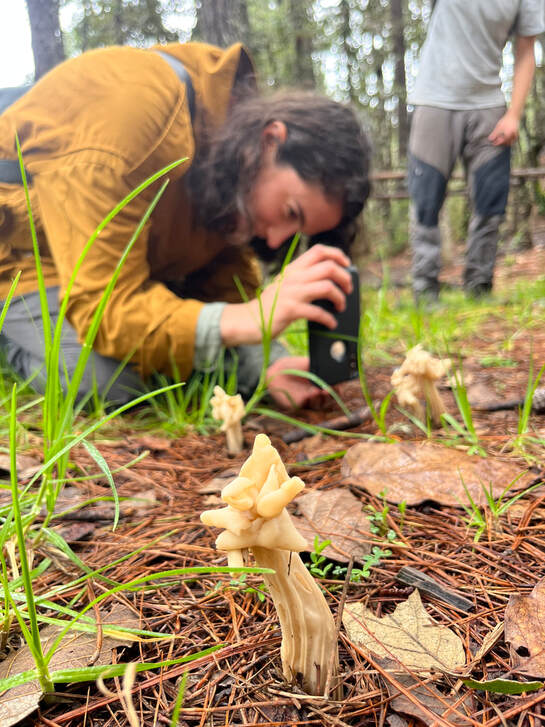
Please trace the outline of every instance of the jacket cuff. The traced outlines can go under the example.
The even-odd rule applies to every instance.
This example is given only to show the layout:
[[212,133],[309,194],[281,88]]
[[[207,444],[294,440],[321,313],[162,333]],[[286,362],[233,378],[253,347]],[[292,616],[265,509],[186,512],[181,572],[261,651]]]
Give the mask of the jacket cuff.
[[228,304],[222,302],[207,303],[202,307],[198,318],[196,331],[193,361],[193,366],[194,370],[203,371],[210,371],[214,370],[217,364],[222,346],[220,326],[220,322],[224,307]]

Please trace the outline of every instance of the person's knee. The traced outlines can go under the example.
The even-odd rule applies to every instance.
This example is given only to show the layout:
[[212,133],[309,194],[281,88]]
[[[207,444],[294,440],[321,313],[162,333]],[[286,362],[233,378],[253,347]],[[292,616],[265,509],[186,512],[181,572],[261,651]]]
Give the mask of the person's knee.
[[510,177],[510,148],[504,148],[496,155],[480,166],[474,173],[473,186],[473,197],[476,214],[486,218],[504,215],[508,197]]
[[408,188],[415,215],[415,222],[425,227],[434,227],[438,225],[439,213],[445,198],[447,181],[444,175],[436,168],[411,154],[409,158],[408,173]]

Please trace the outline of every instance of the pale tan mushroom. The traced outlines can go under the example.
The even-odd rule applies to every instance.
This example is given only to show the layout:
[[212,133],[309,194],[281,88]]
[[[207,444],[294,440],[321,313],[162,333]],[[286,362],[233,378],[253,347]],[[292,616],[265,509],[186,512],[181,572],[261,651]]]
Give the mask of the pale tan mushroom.
[[436,359],[419,344],[413,348],[409,350],[401,366],[392,373],[391,382],[395,389],[396,396],[400,406],[408,409],[420,419],[424,419],[425,411],[421,402],[423,398],[429,408],[431,419],[435,425],[441,425],[441,415],[447,411],[435,383],[446,374],[451,365],[450,359]]
[[243,445],[243,435],[241,421],[244,415],[244,404],[240,394],[234,395],[229,395],[219,386],[214,386],[214,395],[210,400],[212,407],[212,416],[217,420],[224,421],[220,429],[226,433],[226,437],[227,449],[229,453],[234,454],[241,452]]
[[[285,507],[305,486],[299,477],[289,477],[279,454],[265,434],[257,434],[252,453],[242,466],[238,477],[223,488],[221,496],[227,507],[201,513],[201,519],[205,524],[223,529],[216,541],[217,549],[227,551],[229,567],[243,565],[243,551],[250,549],[258,566],[274,569],[275,575],[263,575],[278,613],[282,632],[281,656],[284,676],[290,682],[298,682],[309,694],[322,695],[327,685],[338,673],[338,657],[337,632],[331,612],[318,585],[303,563],[298,553],[306,547],[306,541],[299,533]],[[333,689],[338,699],[341,695],[340,685]]]

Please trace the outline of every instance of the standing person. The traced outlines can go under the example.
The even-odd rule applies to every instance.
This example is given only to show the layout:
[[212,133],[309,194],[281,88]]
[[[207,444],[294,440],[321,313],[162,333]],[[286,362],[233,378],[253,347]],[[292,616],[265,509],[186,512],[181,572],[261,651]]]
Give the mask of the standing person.
[[[257,96],[251,61],[240,43],[224,50],[198,42],[145,49],[114,47],[90,51],[57,66],[0,116],[0,159],[16,162],[15,137],[17,132],[31,185],[30,194],[53,323],[80,254],[98,224],[127,194],[155,172],[179,158],[187,159],[168,174],[170,183],[129,254],[104,313],[80,395],[88,394],[95,378],[99,393],[104,392],[122,360],[130,361],[107,395],[115,402],[129,401],[150,374],[178,372],[181,378],[217,365],[222,347],[237,348],[241,388],[248,394],[257,382],[261,365],[260,302],[254,297],[262,280],[250,242],[258,240],[271,253],[299,232],[311,237],[328,230],[345,230],[361,210],[368,194],[369,143],[352,109],[324,97],[301,92]],[[2,332],[9,362],[24,379],[36,373],[33,385],[42,391],[45,383],[43,337],[37,283],[23,186],[15,174],[0,183],[0,298],[4,298],[18,269],[23,271]],[[351,287],[347,254],[338,246],[316,244],[286,267],[281,282],[268,285],[260,296],[265,321],[272,314],[272,336],[278,336],[292,321],[303,318],[335,327],[335,317],[312,302],[326,297],[341,311]],[[96,307],[127,244],[160,184],[160,180],[139,194],[101,232],[82,263],[69,296],[59,374],[72,373]],[[288,368],[308,369],[308,359],[289,357],[278,343],[269,372],[271,394],[282,404],[303,405],[320,390],[306,379],[281,373]],[[244,303],[233,278],[238,277],[251,300]]]
[[[511,145],[517,138],[520,121],[535,69],[534,50],[535,36],[544,30],[544,0],[436,0],[426,40],[422,50],[417,81],[408,103],[415,105],[409,144],[409,190],[411,201],[410,235],[413,253],[412,282],[415,299],[436,299],[439,293],[440,243],[438,216],[445,198],[447,183],[457,158],[461,157],[465,168],[472,208],[467,238],[464,285],[467,294],[479,296],[492,290],[499,226],[504,216],[509,187]],[[515,63],[510,106],[506,108],[501,89],[500,73],[504,46],[510,34],[514,34]]]

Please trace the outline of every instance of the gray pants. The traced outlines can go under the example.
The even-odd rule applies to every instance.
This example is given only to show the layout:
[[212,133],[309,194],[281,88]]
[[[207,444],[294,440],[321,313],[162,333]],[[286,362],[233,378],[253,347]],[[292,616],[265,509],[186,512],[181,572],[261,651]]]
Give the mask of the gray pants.
[[[0,344],[12,369],[26,381],[32,376],[32,388],[44,394],[46,378],[44,335],[39,296],[36,292],[12,298],[0,336]],[[147,387],[131,366],[127,365],[121,371],[119,361],[92,351],[80,385],[78,400],[89,396],[95,391],[111,405],[124,405],[153,386]],[[223,364],[227,375],[235,360],[237,367],[238,389],[244,397],[249,397],[257,385],[263,362],[263,354],[261,345],[237,346],[235,357],[228,351]],[[61,360],[59,364],[59,374],[63,390],[67,388],[66,373],[71,380],[82,348],[75,330],[65,319],[62,326]],[[57,323],[59,311],[58,286],[46,289],[52,330]],[[277,341],[272,342],[270,363],[287,354],[286,349]]]
[[[35,292],[12,298],[4,323],[0,339],[9,364],[16,373],[26,380],[33,376],[31,386],[42,394],[45,390],[46,377],[44,333],[40,305],[39,294]],[[119,372],[120,361],[103,356],[95,352],[91,352],[80,386],[79,399],[95,391],[112,404],[124,404],[145,391],[144,382],[129,365]],[[65,320],[62,326],[59,374],[64,391],[67,387],[66,374],[70,380],[73,374],[82,349],[75,329]],[[52,332],[57,322],[59,312],[58,287],[47,288],[47,296]]]
[[500,224],[503,219],[509,190],[510,158],[510,147],[492,145],[488,140],[488,136],[505,111],[504,107],[463,111],[421,106],[416,108],[413,116],[409,146],[409,165],[408,182],[411,201],[410,222],[410,237],[413,254],[413,289],[416,295],[426,294],[437,295],[439,287],[438,279],[441,263],[440,235],[438,224],[439,213],[445,199],[447,184],[456,161],[460,157],[464,163],[472,209],[467,241],[464,286],[467,292],[481,293],[492,288]]

